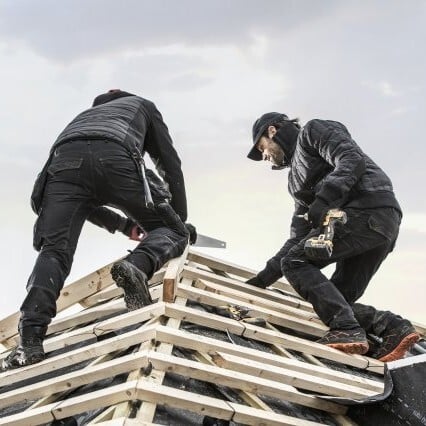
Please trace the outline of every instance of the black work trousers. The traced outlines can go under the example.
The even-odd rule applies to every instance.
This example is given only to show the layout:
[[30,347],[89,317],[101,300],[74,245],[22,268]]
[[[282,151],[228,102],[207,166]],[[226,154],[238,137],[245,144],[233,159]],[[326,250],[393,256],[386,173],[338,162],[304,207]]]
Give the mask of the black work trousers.
[[[182,254],[187,243],[187,237],[165,225],[155,212],[145,207],[145,194],[139,171],[135,162],[126,149],[117,143],[104,140],[83,140],[64,143],[56,149],[48,169],[48,176],[40,213],[34,229],[34,246],[42,247],[27,285],[27,295],[21,307],[21,316],[19,328],[37,326],[46,327],[56,314],[56,301],[70,271],[79,236],[84,222],[97,207],[107,205],[118,208],[135,221],[147,232],[147,236],[126,259],[144,271],[149,277],[170,259]],[[151,187],[154,202],[164,201],[168,191],[156,182]]]
[[[380,336],[388,325],[400,317],[388,311],[379,311],[371,306],[355,303],[363,294],[372,277],[388,254],[392,251],[398,235],[401,216],[397,210],[390,208],[367,209],[363,210],[345,208],[348,218],[347,224],[336,224],[332,257],[327,260],[317,260],[307,257],[304,251],[305,240],[320,234],[318,229],[312,230],[307,236],[291,249],[281,262],[282,271],[284,275],[299,294],[313,305],[315,311],[323,322],[332,329],[347,329],[361,326],[366,332]],[[320,270],[331,263],[336,263],[336,270],[329,280]]]

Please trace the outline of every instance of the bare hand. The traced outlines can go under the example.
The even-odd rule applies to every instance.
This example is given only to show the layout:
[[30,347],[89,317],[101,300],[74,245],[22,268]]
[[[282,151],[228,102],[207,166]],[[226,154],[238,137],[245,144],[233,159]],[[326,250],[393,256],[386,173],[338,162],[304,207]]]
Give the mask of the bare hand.
[[131,231],[129,237],[130,240],[141,242],[147,235],[138,225],[134,225],[131,229]]

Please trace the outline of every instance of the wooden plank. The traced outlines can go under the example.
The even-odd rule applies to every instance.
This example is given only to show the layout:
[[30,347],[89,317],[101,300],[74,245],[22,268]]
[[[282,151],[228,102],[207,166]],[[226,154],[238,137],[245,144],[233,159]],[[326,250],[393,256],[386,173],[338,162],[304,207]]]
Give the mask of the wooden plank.
[[96,320],[105,316],[125,310],[124,300],[113,300],[100,306],[93,307],[65,317],[54,320],[49,326],[47,333],[47,335],[63,331],[72,327],[75,327]]
[[[144,401],[136,414],[136,418],[141,421],[147,421],[151,422],[153,420],[157,406],[155,402]],[[141,378],[140,380],[145,380],[157,384],[161,385],[163,381],[165,376],[165,372],[153,370],[150,376],[145,378]],[[159,352],[167,354],[171,354],[173,350],[173,344],[164,343],[160,343],[156,349]],[[166,326],[175,329],[179,329],[181,323],[181,319],[173,318],[168,318]],[[174,302],[176,302],[172,305],[177,307],[186,305],[187,299],[185,298],[177,297]],[[190,280],[183,278],[182,281],[185,284],[190,284]],[[187,257],[188,245],[186,249],[182,256]],[[169,303],[165,304],[168,305]]]
[[228,331],[234,334],[241,335],[244,333],[245,325],[233,319],[228,318],[184,306],[178,306],[180,305],[165,303],[165,316],[178,319],[182,321],[191,322],[198,325],[222,331]]
[[123,292],[122,288],[117,287],[114,283],[112,285],[105,289],[86,298],[79,304],[85,308],[89,308],[98,304],[107,302],[118,297],[123,296]]
[[252,278],[257,273],[255,270],[221,260],[203,253],[197,252],[194,248],[190,247],[188,255],[188,260],[207,266],[210,268],[216,269],[225,272],[247,279]]
[[254,318],[262,318],[269,322],[289,328],[314,336],[319,337],[323,336],[328,329],[325,325],[315,322],[305,320],[268,309],[259,307],[250,303],[233,298],[219,295],[206,291],[185,285],[180,285],[177,290],[177,294],[182,297],[212,306],[240,306],[247,310],[247,316]]
[[344,414],[348,408],[343,406],[316,398],[316,397],[299,392],[290,386],[286,384],[243,373],[237,371],[204,364],[197,362],[159,353],[149,353],[149,361],[153,364],[154,368],[211,383],[219,383],[223,386],[243,390],[248,392],[270,396],[306,406],[338,414]]
[[0,418],[0,425],[11,426],[32,426],[50,423],[55,420],[55,418],[51,411],[58,403],[51,404],[36,408],[32,410],[26,411],[9,416],[7,416]]
[[68,391],[72,389],[110,377],[130,371],[137,368],[146,368],[149,363],[146,350],[142,352],[134,353],[127,355],[86,368],[43,381],[35,384],[27,385],[11,391],[0,394],[0,409],[28,399],[33,400],[37,398],[60,392]]
[[170,387],[147,381],[139,380],[137,387],[137,395],[138,399],[151,402],[155,404],[165,405],[221,419],[226,420],[231,420],[235,410],[230,409],[229,403],[222,400]]
[[[334,420],[335,419],[339,426],[358,426],[358,424],[351,419],[346,416],[342,415],[333,415]],[[378,426],[380,426],[379,424]]]
[[[130,401],[127,401],[114,406],[109,407],[104,413],[111,412],[111,418],[113,419],[118,418],[129,415],[132,408],[132,405]],[[147,352],[154,349],[156,344],[155,340],[153,340],[144,342],[139,346],[138,351],[141,352]],[[142,377],[146,377],[140,368],[134,370],[128,374],[126,381],[138,380]],[[161,324],[160,317],[156,317],[148,321],[146,325],[156,325]],[[152,374],[152,370],[149,376],[150,378]],[[101,415],[97,417],[103,417],[102,413]]]
[[321,425],[323,424],[303,419],[299,419],[281,414],[267,412],[235,403],[229,402],[229,404],[234,411],[233,422],[243,424],[264,426],[308,426]]
[[179,278],[187,257],[189,245],[187,245],[182,255],[169,261],[169,263],[163,278],[163,300],[166,302],[173,302],[176,296],[176,289]]
[[[86,276],[68,285],[63,288],[57,301],[57,312],[60,312],[87,297],[112,284],[112,279],[110,275],[110,268],[114,262],[109,264]],[[1,342],[17,334],[17,329],[20,313],[17,312],[0,321],[0,342]]]
[[69,399],[58,404],[52,409],[52,413],[56,419],[62,419],[81,413],[125,401],[134,399],[136,396],[136,388],[137,382],[135,381],[109,387],[96,391]]
[[[90,296],[81,301],[80,304],[85,307],[90,307],[99,303],[105,302],[109,300],[123,295],[123,290],[114,284],[113,285]],[[149,281],[150,284],[159,283],[163,278],[165,273],[165,269],[161,269],[160,271],[156,272],[153,276]],[[157,291],[153,292],[155,287],[150,287],[151,298],[155,299],[158,298]]]
[[[189,307],[179,307],[172,304],[165,304],[165,316],[178,318],[184,321],[226,332],[227,330],[233,333],[246,337],[247,333],[250,339],[260,341],[271,344],[279,344],[284,347],[303,353],[312,352],[321,357],[349,365],[364,369],[370,363],[369,359],[355,357],[321,344],[309,341],[290,335],[270,330],[216,315],[208,313]],[[354,375],[337,371],[324,367],[321,369],[311,369],[312,366],[303,362],[297,361],[296,363],[286,362],[287,368],[293,368],[300,372],[304,372],[348,384],[357,383],[357,386],[363,386],[367,388],[378,392],[383,386],[382,382],[367,379]],[[371,359],[371,364],[373,368],[375,360]],[[384,364],[379,362],[382,368]]]
[[303,389],[322,394],[341,397],[357,399],[361,399],[381,393],[359,387],[355,384],[351,385],[337,382],[331,379],[326,379],[309,374],[299,372],[289,368],[284,368],[270,365],[224,353],[218,353],[215,361],[220,367],[239,372],[289,385],[299,389]]
[[[31,405],[27,410],[33,409],[38,407],[52,403],[56,401],[64,399],[68,394],[70,390],[65,390],[67,391],[61,392],[48,394],[48,395],[40,399]],[[110,353],[97,358],[87,365],[83,370],[88,369],[93,366],[109,360],[117,353]]]
[[104,355],[108,353],[117,351],[142,342],[154,338],[156,333],[156,326],[151,326],[144,328],[135,330],[89,345],[85,347],[73,350],[44,360],[39,363],[20,368],[20,369],[6,371],[0,374],[0,386],[4,386],[10,383],[10,380],[17,382],[31,378],[75,364],[97,357]]
[[[155,402],[144,401],[136,414],[136,418],[142,421],[147,421],[151,422],[154,418],[157,406]],[[142,381],[148,381],[157,384],[161,385],[164,379],[165,375],[164,371],[158,371],[154,370],[149,377],[139,379]],[[161,343],[156,349],[158,352],[166,354],[171,354],[173,350],[173,344]],[[166,327],[172,329],[179,329],[182,320],[174,318],[169,318],[167,321]],[[176,297],[174,305],[175,307],[182,306],[182,307],[186,304],[187,300],[184,298]],[[187,279],[183,279],[184,284]]]
[[135,389],[137,382],[127,383],[109,387],[105,389],[69,399],[69,400],[51,404],[10,416],[0,418],[0,425],[15,426],[25,426],[43,424],[47,423],[51,421],[58,420],[77,414],[129,399],[134,399],[136,394]]
[[285,296],[280,293],[265,289],[258,288],[254,286],[240,282],[234,279],[222,277],[210,272],[203,271],[189,266],[185,266],[182,272],[182,276],[192,280],[203,279],[210,282],[219,284],[257,296],[269,300],[284,304],[310,312],[314,312],[311,304],[295,296]]
[[[267,411],[273,411],[267,404],[256,395],[252,393],[246,391],[240,390],[235,390],[238,394],[246,403],[252,407],[261,409]],[[203,353],[197,351],[194,355],[197,361],[202,362],[208,365],[216,365],[213,360],[212,357],[207,354]],[[221,387],[216,388],[221,392]]]
[[249,324],[245,324],[245,329],[243,336],[250,339],[254,339],[262,341],[266,343],[275,344],[279,344],[288,349],[309,354],[345,364],[354,367],[374,372],[382,375],[384,371],[384,364],[375,359],[360,355],[352,355],[343,353],[343,352],[321,344],[313,342],[284,333],[266,329]]
[[355,384],[359,387],[371,390],[379,394],[383,389],[383,384],[379,382],[354,375],[306,363],[302,361],[286,358],[276,355],[214,339],[208,337],[179,330],[170,330],[160,325],[157,329],[157,339],[161,341],[172,343],[176,345],[212,355],[214,357],[219,352],[223,352],[271,365],[289,369],[321,378],[337,381],[340,383]]
[[[165,308],[163,303],[161,302],[133,311],[128,312],[101,322],[84,327],[46,339],[43,345],[46,353],[50,352],[54,350],[61,349],[76,343],[92,339],[127,326],[146,321],[152,318],[163,314]],[[0,360],[2,360],[7,354],[0,354]]]
[[[17,326],[18,328],[18,324],[20,317],[20,312],[19,312],[12,314],[7,317],[1,321],[0,322],[0,342],[4,342],[10,338],[18,333]],[[6,344],[7,348],[9,345]]]
[[[205,265],[213,269],[219,270],[228,273],[241,277],[246,280],[254,276],[259,272],[249,268],[224,261],[219,259],[196,251],[192,248],[189,248],[188,259],[192,261],[200,264]],[[291,294],[297,294],[291,285],[281,279],[276,282],[279,282],[281,287],[286,289],[287,292]]]
[[194,286],[203,290],[210,291],[220,295],[231,297],[254,305],[297,317],[310,321],[322,323],[316,314],[303,310],[289,306],[257,296],[251,295],[243,291],[233,289],[219,284],[215,284],[202,279],[197,279]]
[[[320,366],[325,367],[325,366],[322,362],[318,360],[312,355],[304,353],[301,353],[301,356],[308,362],[312,364]],[[278,353],[285,354],[285,356],[289,357],[290,358],[296,358],[281,345],[275,344],[271,344],[274,351]],[[266,323],[266,328],[279,332],[279,330],[271,324],[267,322]]]

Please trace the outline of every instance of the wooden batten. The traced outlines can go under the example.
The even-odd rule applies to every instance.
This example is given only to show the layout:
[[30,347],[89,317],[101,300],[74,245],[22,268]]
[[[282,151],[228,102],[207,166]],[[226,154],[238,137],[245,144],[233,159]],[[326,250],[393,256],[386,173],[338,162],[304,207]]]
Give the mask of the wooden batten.
[[[320,396],[362,399],[382,393],[384,364],[377,360],[363,356],[346,354],[314,341],[328,330],[314,312],[311,305],[299,297],[287,282],[279,280],[267,289],[260,289],[245,283],[256,271],[209,256],[187,247],[181,257],[169,261],[151,280],[150,294],[156,303],[128,313],[124,303],[122,289],[116,287],[110,275],[110,264],[65,287],[58,301],[58,312],[75,305],[80,311],[52,321],[44,345],[48,358],[38,364],[0,373],[0,387],[16,382],[22,386],[0,393],[0,410],[25,402],[29,406],[17,414],[0,417],[0,425],[24,426],[42,424],[94,410],[100,410],[90,424],[107,426],[154,425],[158,406],[172,407],[199,415],[251,425],[271,425],[308,426],[320,423],[277,413],[264,397],[272,398],[310,410],[314,409],[341,425],[354,425],[345,415],[347,407],[325,399]],[[164,385],[167,372],[217,387],[219,398],[199,394],[188,388],[184,390]],[[16,313],[0,321],[0,362],[17,343],[17,323],[20,316]],[[73,396],[73,390],[123,374],[127,375],[124,383]],[[241,398],[242,404],[229,401],[229,388]],[[216,338],[201,334],[203,327],[209,329]],[[424,335],[426,330],[424,326],[416,323],[416,329]],[[338,363],[341,368],[331,368],[332,363]],[[356,369],[365,370],[362,375],[357,375]],[[246,341],[253,342],[253,347],[247,347]],[[134,401],[141,401],[137,409]],[[62,351],[53,357],[55,350]]]
[[178,258],[173,259],[170,261],[163,278],[163,301],[168,302],[173,302],[176,296],[176,291],[178,282],[180,278],[180,274],[183,268],[186,258],[188,250],[188,246],[187,246],[182,256]]

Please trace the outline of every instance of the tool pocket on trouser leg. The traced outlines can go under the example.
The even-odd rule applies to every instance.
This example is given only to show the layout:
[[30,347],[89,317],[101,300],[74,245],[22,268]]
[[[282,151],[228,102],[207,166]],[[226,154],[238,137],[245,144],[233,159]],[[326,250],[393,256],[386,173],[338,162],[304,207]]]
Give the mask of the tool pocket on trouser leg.
[[170,201],[171,197],[171,193],[167,188],[164,182],[150,169],[145,170],[146,176],[151,192],[154,202],[157,203],[165,199]]
[[389,252],[391,252],[394,248],[399,231],[400,215],[398,211],[392,208],[387,208],[385,209],[377,209],[377,211],[373,212],[368,219],[368,226],[370,230],[384,238],[383,239],[384,243],[387,243],[389,247]]
[[40,251],[43,244],[43,239],[41,234],[39,231],[39,225],[40,217],[38,217],[35,222],[34,226],[33,227],[33,245],[34,249],[38,252]]

